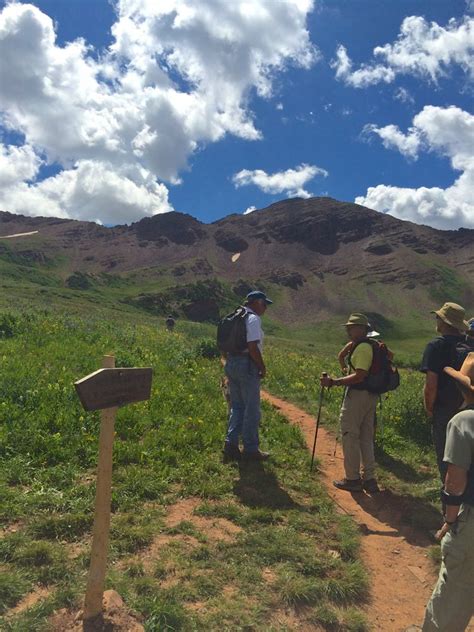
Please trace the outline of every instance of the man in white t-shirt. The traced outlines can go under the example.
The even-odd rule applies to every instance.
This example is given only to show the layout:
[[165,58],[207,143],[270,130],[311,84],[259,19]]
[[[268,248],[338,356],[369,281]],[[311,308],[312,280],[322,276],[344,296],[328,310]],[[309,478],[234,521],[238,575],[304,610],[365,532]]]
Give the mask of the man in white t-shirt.
[[[254,291],[247,294],[245,306],[247,314],[245,318],[247,339],[247,349],[240,353],[228,354],[226,359],[225,370],[229,383],[231,406],[227,434],[224,446],[224,462],[236,460],[262,461],[268,459],[269,454],[259,450],[260,395],[260,382],[265,376],[266,370],[263,358],[263,342],[264,336],[261,324],[261,316],[265,313],[267,306],[273,302],[261,291]],[[241,435],[243,443],[243,453],[239,448],[239,439]]]

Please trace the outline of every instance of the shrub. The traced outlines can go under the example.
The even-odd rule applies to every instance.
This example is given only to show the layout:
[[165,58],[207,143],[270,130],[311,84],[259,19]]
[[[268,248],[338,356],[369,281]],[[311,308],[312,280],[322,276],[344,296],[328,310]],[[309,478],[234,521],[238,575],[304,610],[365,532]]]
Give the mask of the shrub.
[[218,348],[214,339],[210,338],[203,338],[196,344],[195,350],[196,356],[211,359],[219,358],[221,354]]
[[4,313],[0,315],[0,338],[9,338],[14,336],[19,330],[19,318],[10,313]]

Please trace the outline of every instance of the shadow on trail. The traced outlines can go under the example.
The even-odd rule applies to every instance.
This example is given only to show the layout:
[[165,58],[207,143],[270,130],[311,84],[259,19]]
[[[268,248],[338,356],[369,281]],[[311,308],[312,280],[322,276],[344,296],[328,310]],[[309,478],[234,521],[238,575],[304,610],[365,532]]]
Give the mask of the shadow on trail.
[[258,462],[241,462],[238,464],[240,476],[239,480],[235,481],[233,491],[243,504],[251,507],[255,507],[275,509],[297,509],[299,506],[285,490],[280,485],[277,477],[272,471],[266,470],[262,463]]
[[406,482],[420,483],[432,480],[432,474],[429,472],[425,472],[417,470],[410,465],[396,458],[383,450],[383,448],[376,446],[375,453],[377,463],[383,466],[400,479]]
[[441,523],[441,512],[433,508],[429,503],[417,498],[409,496],[401,496],[389,490],[385,490],[379,493],[371,495],[361,492],[350,493],[354,500],[364,511],[370,514],[380,521],[390,526],[394,530],[390,532],[372,530],[365,525],[360,528],[365,535],[376,534],[389,536],[402,535],[408,543],[421,547],[426,547],[431,545],[435,542],[429,532],[439,528]]

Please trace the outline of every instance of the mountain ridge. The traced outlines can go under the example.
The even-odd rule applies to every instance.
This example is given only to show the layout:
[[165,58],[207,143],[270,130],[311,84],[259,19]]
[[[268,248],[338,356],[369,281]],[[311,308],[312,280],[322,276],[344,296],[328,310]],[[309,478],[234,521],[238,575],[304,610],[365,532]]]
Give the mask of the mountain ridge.
[[[392,313],[396,319],[407,312],[421,315],[421,305],[432,306],[441,300],[456,300],[468,306],[473,303],[474,247],[474,230],[444,231],[404,221],[355,204],[323,197],[319,198],[284,200],[245,215],[232,214],[209,224],[177,211],[144,218],[129,225],[106,227],[90,222],[57,218],[33,218],[0,212],[0,236],[37,230],[37,234],[25,238],[0,241],[0,259],[13,265],[34,267],[55,277],[58,283],[76,292],[97,289],[104,274],[122,284],[122,300],[158,314],[171,309],[192,315],[197,319],[215,318],[220,303],[229,304],[248,288],[258,285],[277,296],[273,314],[277,321],[303,323],[315,318],[325,318],[352,308]],[[197,300],[193,284],[218,280],[224,288],[219,293],[215,285],[209,284],[211,307],[206,311],[206,287],[201,287],[201,310],[195,310],[184,302]],[[180,304],[163,298],[173,288],[188,287]]]

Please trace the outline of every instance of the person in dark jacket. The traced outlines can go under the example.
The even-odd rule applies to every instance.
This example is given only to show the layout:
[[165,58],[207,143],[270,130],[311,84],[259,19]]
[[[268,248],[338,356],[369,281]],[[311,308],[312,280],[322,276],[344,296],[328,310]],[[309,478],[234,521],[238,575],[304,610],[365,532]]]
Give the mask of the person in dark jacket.
[[[436,315],[436,330],[440,335],[427,344],[424,352],[420,370],[425,373],[424,402],[426,412],[431,421],[432,427],[432,435],[441,479],[443,483],[447,467],[443,461],[446,438],[446,430],[448,422],[458,411],[462,403],[462,396],[453,379],[443,371],[446,366],[453,366],[458,371],[468,351],[468,347],[465,341],[465,335],[468,330],[469,326],[465,319],[465,309],[458,304],[447,302],[438,310],[431,311]],[[465,351],[463,358],[463,347]]]

